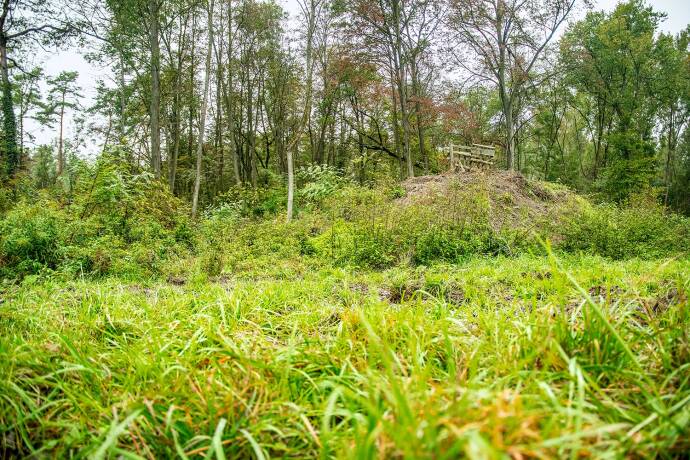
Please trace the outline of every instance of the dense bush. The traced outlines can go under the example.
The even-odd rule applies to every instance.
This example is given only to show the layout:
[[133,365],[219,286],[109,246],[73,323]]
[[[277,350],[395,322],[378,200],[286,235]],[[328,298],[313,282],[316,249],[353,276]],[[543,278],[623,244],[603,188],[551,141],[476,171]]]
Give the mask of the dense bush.
[[687,252],[690,248],[690,219],[666,213],[650,193],[638,194],[623,205],[593,205],[585,199],[569,196],[565,199],[548,203],[548,211],[542,215],[524,213],[519,208],[516,214],[507,217],[517,206],[511,196],[491,196],[480,184],[436,195],[417,203],[403,203],[397,200],[401,195],[392,188],[368,189],[349,187],[339,192],[324,204],[323,211],[333,223],[325,232],[308,240],[318,255],[337,264],[381,268],[389,267],[401,263],[428,265],[438,262],[458,262],[475,255],[515,255],[521,253],[541,253],[545,251],[541,241],[551,240],[557,250],[568,252],[583,252],[615,259],[663,257]]
[[297,174],[298,184],[298,196],[305,206],[322,204],[325,199],[332,196],[338,191],[348,184],[348,181],[337,168],[325,165],[313,165],[300,169]]
[[48,200],[42,200],[34,204],[16,207],[5,216],[0,223],[0,274],[7,276],[13,274],[24,274],[35,273],[44,268],[55,268],[61,264],[64,249],[61,243],[64,239],[64,230],[67,223],[67,217],[65,213],[56,208],[55,203]]
[[[196,266],[200,272],[213,277],[225,271],[280,275],[292,274],[314,264],[332,264],[380,269],[402,264],[429,265],[440,262],[457,263],[477,255],[496,256],[545,251],[540,240],[551,240],[556,250],[601,255],[612,259],[651,258],[687,253],[690,245],[690,219],[666,213],[650,193],[633,197],[624,205],[594,205],[582,198],[542,190],[527,182],[505,182],[520,187],[522,198],[505,191],[497,191],[485,183],[452,184],[442,193],[421,194],[421,200],[410,200],[398,183],[386,183],[370,188],[354,185],[329,168],[311,168],[301,173],[303,210],[297,220],[286,224],[283,217],[284,189],[276,185],[253,189],[236,186],[220,202],[205,211],[198,225],[191,224],[187,207],[149,174],[135,171],[113,157],[103,156],[94,166],[82,165],[69,187],[27,195],[0,218],[0,276],[13,278],[48,270],[71,274],[147,276],[170,274]],[[536,193],[542,197],[526,203],[525,197]],[[177,263],[185,258],[191,263]]]
[[234,186],[227,192],[216,199],[216,203],[207,211],[207,216],[212,216],[216,214],[231,214],[236,217],[266,217],[274,215],[284,210],[287,197],[284,186],[279,186],[274,184],[269,186],[262,186],[255,188],[240,185]]
[[171,253],[183,251],[194,244],[193,234],[186,209],[181,202],[167,192],[166,188],[147,173],[132,172],[126,165],[109,156],[102,156],[96,164],[82,167],[71,190],[58,189],[42,195],[38,201],[32,196],[21,201],[0,220],[0,272],[3,277],[20,277],[47,269],[90,275],[116,274],[149,275],[158,272],[160,265]]
[[663,208],[652,201],[639,197],[633,197],[626,207],[611,204],[591,205],[583,201],[577,209],[565,212],[559,243],[557,247],[565,251],[579,251],[603,256],[614,259],[643,258],[652,258],[685,253],[690,250],[690,219],[678,215],[666,213]]

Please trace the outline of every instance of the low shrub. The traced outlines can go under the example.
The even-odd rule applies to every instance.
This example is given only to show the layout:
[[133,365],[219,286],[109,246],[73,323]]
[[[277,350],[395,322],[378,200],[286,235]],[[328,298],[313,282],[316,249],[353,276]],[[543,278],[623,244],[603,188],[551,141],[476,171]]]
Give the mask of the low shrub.
[[63,247],[61,243],[64,239],[65,228],[68,221],[67,215],[48,200],[42,200],[34,204],[14,207],[0,222],[0,273],[4,278],[16,275],[22,276],[37,273],[44,268],[54,269],[61,264],[63,257]]
[[581,203],[577,210],[570,210],[564,214],[558,248],[570,252],[584,252],[615,259],[644,258],[656,258],[676,254],[687,253],[690,249],[690,219],[674,214],[669,214],[660,206],[643,198],[635,197],[625,206],[610,204],[592,205],[588,203]]
[[74,188],[68,200],[58,191],[56,195],[43,194],[39,200],[29,197],[19,203],[0,220],[0,274],[6,278],[21,277],[44,270],[63,271],[69,274],[100,275],[110,274],[144,276],[159,273],[162,264],[171,254],[186,251],[196,244],[187,209],[181,201],[171,195],[164,186],[147,173],[134,172],[125,164],[105,154],[92,166],[85,165],[76,177]]

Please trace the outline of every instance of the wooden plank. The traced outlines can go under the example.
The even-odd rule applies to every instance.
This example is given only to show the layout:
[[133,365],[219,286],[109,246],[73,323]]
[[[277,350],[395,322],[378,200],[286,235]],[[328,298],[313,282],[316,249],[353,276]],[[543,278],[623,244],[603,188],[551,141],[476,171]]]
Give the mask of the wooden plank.
[[471,158],[470,161],[474,163],[477,163],[489,165],[493,165],[493,162],[483,160],[476,158]]
[[495,153],[494,147],[477,144],[473,144],[472,146],[458,145],[451,142],[439,149],[443,153],[449,156],[451,172],[465,171],[471,164],[492,166]]

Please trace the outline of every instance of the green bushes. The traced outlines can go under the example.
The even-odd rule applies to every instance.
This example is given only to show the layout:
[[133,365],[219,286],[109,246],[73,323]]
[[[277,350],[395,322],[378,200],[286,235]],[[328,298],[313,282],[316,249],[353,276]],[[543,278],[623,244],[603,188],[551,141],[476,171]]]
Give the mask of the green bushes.
[[597,205],[562,191],[548,193],[521,177],[501,178],[500,188],[483,181],[461,183],[450,181],[443,190],[417,189],[412,197],[398,184],[384,184],[372,189],[353,185],[328,168],[312,168],[302,172],[302,211],[298,220],[286,224],[282,215],[283,198],[281,188],[234,188],[216,206],[207,210],[198,225],[189,220],[187,207],[149,174],[135,172],[115,158],[104,156],[93,166],[82,166],[69,193],[63,189],[26,197],[0,219],[0,276],[14,278],[49,270],[72,274],[144,277],[175,274],[194,265],[207,276],[218,276],[224,271],[292,276],[310,266],[325,264],[383,269],[398,265],[428,266],[437,263],[458,263],[475,256],[517,255],[523,253],[543,253],[542,240],[550,240],[554,249],[565,252],[582,252],[614,259],[655,258],[687,253],[690,245],[690,219],[665,213],[649,194],[632,198],[627,206]]
[[67,221],[65,214],[54,207],[54,203],[44,200],[36,204],[18,207],[8,213],[0,223],[0,273],[4,276],[13,273],[20,275],[37,273],[43,268],[56,268],[62,260],[62,248],[60,242],[63,238],[64,229]]
[[283,185],[273,184],[254,188],[243,186],[234,186],[226,193],[222,195],[216,200],[216,204],[207,213],[209,216],[221,213],[226,215],[231,214],[237,217],[266,217],[274,215],[280,212],[284,209],[287,198],[286,192]]
[[667,212],[647,196],[635,196],[626,206],[606,205],[593,205],[584,199],[570,196],[549,204],[537,212],[529,209],[530,204],[520,203],[503,195],[491,196],[490,191],[479,183],[456,188],[452,186],[444,193],[433,194],[418,201],[407,201],[399,194],[393,199],[389,189],[368,190],[349,186],[325,202],[323,209],[333,223],[325,232],[308,240],[317,255],[339,265],[349,265],[381,269],[404,263],[427,265],[439,262],[456,263],[476,255],[514,255],[522,253],[544,253],[541,241],[551,240],[555,249],[566,252],[582,252],[614,259],[655,258],[685,253],[690,249],[690,220]]
[[337,168],[324,165],[312,165],[298,171],[297,176],[299,188],[298,191],[300,200],[308,207],[312,205],[316,206],[322,204],[325,199],[334,195],[337,191],[342,189],[348,182],[341,174]]
[[158,273],[163,262],[173,253],[183,252],[195,244],[186,209],[180,201],[168,193],[163,184],[156,181],[147,173],[134,173],[124,164],[111,157],[102,156],[96,164],[80,170],[73,188],[67,195],[60,191],[53,191],[54,195],[43,194],[38,201],[30,197],[20,202],[0,220],[0,276],[11,278],[34,274],[46,269],[74,274],[97,275],[117,274],[121,275],[146,276]]
[[558,248],[570,252],[578,251],[599,255],[613,259],[646,258],[653,258],[686,253],[690,250],[690,220],[681,216],[664,212],[663,208],[646,200],[639,200],[638,196],[626,208],[610,204],[592,205],[582,201],[577,209],[572,209],[565,213]]

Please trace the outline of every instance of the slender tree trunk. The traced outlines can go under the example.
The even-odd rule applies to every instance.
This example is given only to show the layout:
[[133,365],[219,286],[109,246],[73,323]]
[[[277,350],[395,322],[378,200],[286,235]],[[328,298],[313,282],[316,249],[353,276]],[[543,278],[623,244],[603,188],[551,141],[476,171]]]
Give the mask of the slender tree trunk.
[[504,107],[504,112],[506,127],[506,145],[507,167],[510,170],[515,169],[515,137],[514,122],[512,105],[509,101]]
[[392,109],[392,124],[394,139],[394,149],[399,158],[400,168],[400,177],[405,178],[405,163],[404,154],[401,154],[400,143],[400,134],[398,116],[398,97],[396,96],[395,79],[391,71],[391,87]]
[[58,158],[57,173],[58,177],[61,176],[64,168],[65,161],[64,157],[63,138],[64,121],[65,101],[65,93],[63,92],[61,101],[60,120],[59,130],[58,147]]
[[20,160],[24,153],[24,121],[28,107],[27,108],[28,103],[25,104],[24,98],[23,97],[21,102],[20,102],[18,122],[19,126],[19,150]]
[[208,105],[211,65],[212,49],[214,36],[213,35],[213,12],[214,2],[211,0],[208,9],[208,28],[209,26],[207,52],[205,66],[205,77],[203,91],[203,100],[201,108],[201,114],[197,149],[196,168],[196,175],[193,195],[192,208],[192,216],[197,216],[199,191],[200,191],[202,162],[204,139],[206,118]]
[[287,147],[288,177],[288,192],[287,215],[287,221],[290,222],[293,217],[294,185],[294,158],[291,152],[293,148],[298,151],[300,141],[305,127],[311,118],[313,75],[313,59],[312,55],[313,45],[313,37],[315,32],[317,8],[321,0],[303,0],[304,2],[302,7],[307,15],[307,27],[305,56],[306,60],[306,97],[301,122],[294,137]]
[[189,96],[190,100],[188,104],[189,108],[188,133],[188,153],[191,157],[193,153],[193,133],[195,113],[193,101],[194,97],[195,87],[196,59],[196,42],[197,38],[196,33],[196,12],[193,8],[192,13],[192,22],[191,39],[190,43],[191,47],[190,57],[189,90]]
[[428,175],[429,169],[429,165],[428,156],[425,147],[425,136],[420,99],[422,91],[418,73],[419,70],[417,65],[413,58],[411,65],[411,71],[412,85],[414,90],[415,102],[415,106],[416,124],[420,155],[423,160],[424,168],[424,173]]
[[169,188],[171,193],[175,194],[175,188],[177,169],[181,140],[181,132],[182,128],[181,123],[182,113],[181,102],[182,82],[183,60],[186,43],[186,37],[188,21],[188,16],[186,16],[180,39],[180,48],[177,55],[177,65],[175,73],[175,80],[173,106],[173,149],[172,156],[169,160]]
[[236,185],[241,183],[240,167],[235,136],[235,112],[233,91],[234,87],[234,70],[233,59],[234,45],[233,22],[233,15],[232,0],[228,0],[228,81],[226,95],[226,99],[229,133],[229,142],[233,163],[233,173]]
[[118,93],[119,99],[118,129],[119,143],[124,145],[126,133],[126,101],[125,88],[126,84],[125,79],[125,62],[123,54],[119,53],[119,67],[118,71],[119,85],[119,89]]
[[151,59],[150,63],[151,81],[150,122],[151,163],[154,174],[158,180],[161,176],[160,132],[160,54],[159,31],[159,0],[149,0],[150,26],[150,37]]
[[497,70],[499,93],[506,131],[505,138],[506,160],[506,165],[508,170],[514,169],[515,159],[515,148],[514,123],[512,94],[508,91],[506,76],[507,56],[507,45],[504,40],[504,18],[502,9],[506,6],[499,2],[496,12],[495,30],[498,41],[498,47]]
[[[173,104],[173,114],[174,118],[173,125],[173,149],[172,156],[169,160],[169,188],[171,193],[175,193],[175,187],[177,168],[180,146],[180,134],[181,128],[180,117],[181,119],[180,106],[181,76],[181,64],[177,70],[175,81],[175,94]],[[181,59],[177,62],[180,64]]]
[[[287,153],[287,164],[288,186],[287,209],[287,222],[291,221],[293,216],[294,196],[294,161],[292,148],[289,148],[286,153]],[[297,148],[297,144],[295,144],[295,151]]]
[[675,145],[673,137],[674,128],[675,110],[672,108],[669,115],[669,122],[667,138],[667,154],[664,172],[665,191],[664,204],[667,207],[669,199],[671,183],[671,168],[674,155]]
[[393,0],[392,5],[394,33],[393,50],[393,63],[395,67],[397,88],[400,107],[400,114],[402,130],[402,144],[405,160],[407,172],[407,177],[414,177],[414,163],[410,146],[410,126],[407,89],[407,81],[405,57],[403,50],[401,33],[402,23],[401,0]]

